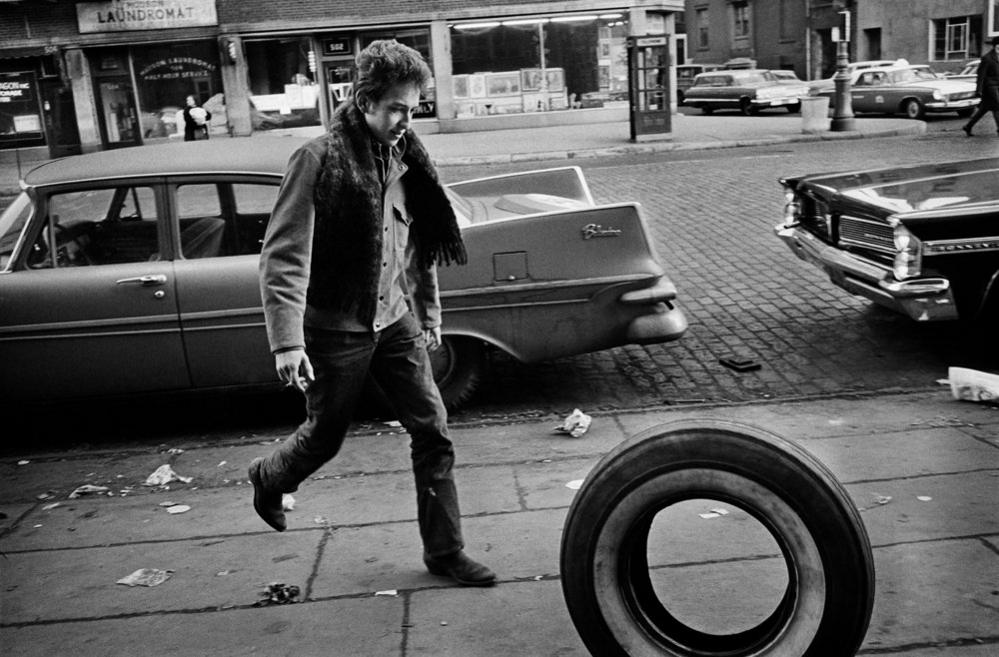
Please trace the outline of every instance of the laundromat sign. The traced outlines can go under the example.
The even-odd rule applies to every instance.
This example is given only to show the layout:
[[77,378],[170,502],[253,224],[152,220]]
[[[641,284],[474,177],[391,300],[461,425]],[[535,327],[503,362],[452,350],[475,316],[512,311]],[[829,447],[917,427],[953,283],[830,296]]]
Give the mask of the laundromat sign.
[[79,33],[99,33],[144,30],[150,30],[205,26],[214,26],[218,24],[216,9],[214,0],[122,0],[105,2],[82,2],[76,4]]

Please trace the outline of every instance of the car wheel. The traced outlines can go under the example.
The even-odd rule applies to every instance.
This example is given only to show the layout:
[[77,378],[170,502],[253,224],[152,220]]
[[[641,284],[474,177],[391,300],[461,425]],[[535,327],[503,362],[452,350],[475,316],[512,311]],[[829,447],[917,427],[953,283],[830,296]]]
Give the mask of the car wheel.
[[957,115],[961,118],[967,118],[971,116],[974,112],[974,108],[965,108],[956,111]]
[[703,114],[708,115],[712,114],[714,110],[714,108],[708,105],[702,105],[700,108]]
[[797,113],[801,111],[801,104],[802,103],[799,102],[786,106],[787,111],[790,113]]
[[910,119],[922,119],[925,114],[925,109],[922,103],[916,99],[909,99],[903,103],[903,113]]
[[752,115],[756,113],[756,111],[751,102],[748,98],[744,98],[740,100],[740,110],[743,115],[748,116]]
[[478,387],[485,367],[485,348],[481,341],[465,337],[444,336],[440,347],[429,354],[435,379],[446,407],[453,410],[469,400]]
[[[674,657],[853,655],[862,643],[872,612],[875,582],[871,546],[857,509],[835,477],[816,459],[796,445],[762,429],[718,420],[689,420],[654,427],[619,445],[597,464],[575,496],[565,521],[560,559],[563,594],[574,625],[591,654],[604,656],[667,655]],[[705,501],[732,509],[731,524],[701,525],[658,523],[671,509]],[[735,518],[749,519],[775,549],[733,559],[732,546],[748,547],[745,523]],[[761,554],[767,554],[782,586],[771,587],[773,577],[753,579]],[[684,607],[709,599],[713,583],[720,605],[691,618]],[[685,547],[693,552],[692,559],[662,560],[663,549],[671,551]],[[753,620],[732,612],[732,602],[744,602]],[[686,570],[687,586],[662,586]],[[771,588],[772,606],[760,605],[762,588]],[[725,566],[739,569],[735,578],[714,572]],[[734,589],[745,584],[749,592],[740,598]],[[695,514],[686,523],[702,523]],[[705,549],[695,544],[702,537]]]

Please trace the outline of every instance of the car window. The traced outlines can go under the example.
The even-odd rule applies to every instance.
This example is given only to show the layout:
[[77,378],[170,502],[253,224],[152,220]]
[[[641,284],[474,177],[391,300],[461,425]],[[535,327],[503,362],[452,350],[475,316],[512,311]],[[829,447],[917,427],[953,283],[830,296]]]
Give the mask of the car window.
[[0,272],[6,269],[29,217],[30,217],[32,205],[30,197],[23,192],[9,205],[0,217]]
[[71,191],[52,194],[45,199],[46,214],[35,238],[27,258],[28,267],[34,269],[72,267],[139,262],[158,259],[160,250],[159,245],[156,199],[153,188],[142,186],[121,186],[108,188]]
[[209,184],[183,184],[176,187],[175,196],[180,231],[181,255],[186,259],[259,254],[263,243],[264,233],[279,190],[276,180],[273,184],[220,182]]

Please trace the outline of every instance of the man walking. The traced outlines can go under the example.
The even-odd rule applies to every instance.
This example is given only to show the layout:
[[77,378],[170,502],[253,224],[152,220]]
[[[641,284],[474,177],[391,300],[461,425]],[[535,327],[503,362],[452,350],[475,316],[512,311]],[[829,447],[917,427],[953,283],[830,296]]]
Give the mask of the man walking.
[[994,37],[991,41],[991,49],[983,55],[978,66],[977,77],[977,93],[981,100],[975,112],[967,124],[962,128],[968,137],[972,137],[972,130],[974,126],[986,113],[991,112],[998,132],[999,132],[999,37]]
[[411,454],[416,486],[418,522],[424,549],[423,560],[430,573],[447,576],[466,586],[493,585],[495,573],[464,554],[457,494],[453,476],[454,451],[448,436],[446,411],[434,381],[427,350],[439,347],[441,314],[435,264],[465,264],[466,254],[456,219],[427,152],[408,126],[431,73],[418,51],[393,41],[374,41],[357,56],[357,76],[352,97],[335,110],[328,133],[307,143],[292,155],[266,234],[260,260],[261,286],[269,340],[280,380],[305,392],[307,419],[270,456],[253,460],[248,473],[254,488],[254,508],[263,520],[279,532],[287,528],[281,498],[339,452],[368,373],[385,392],[411,439]]

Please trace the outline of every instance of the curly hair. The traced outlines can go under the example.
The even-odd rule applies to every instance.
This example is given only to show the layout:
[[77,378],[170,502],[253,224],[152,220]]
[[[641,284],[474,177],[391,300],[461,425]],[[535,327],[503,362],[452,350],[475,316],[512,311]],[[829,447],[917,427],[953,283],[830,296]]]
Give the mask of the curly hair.
[[359,101],[367,100],[378,102],[391,87],[400,84],[414,84],[423,92],[432,75],[429,67],[419,52],[394,40],[375,40],[356,56],[357,77],[353,89],[354,97]]

